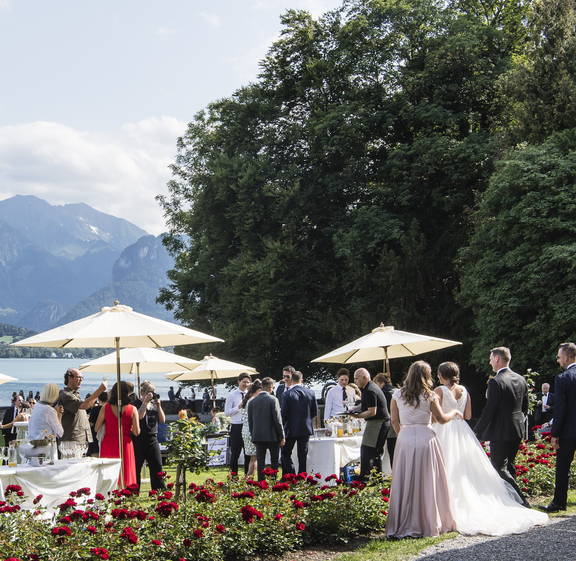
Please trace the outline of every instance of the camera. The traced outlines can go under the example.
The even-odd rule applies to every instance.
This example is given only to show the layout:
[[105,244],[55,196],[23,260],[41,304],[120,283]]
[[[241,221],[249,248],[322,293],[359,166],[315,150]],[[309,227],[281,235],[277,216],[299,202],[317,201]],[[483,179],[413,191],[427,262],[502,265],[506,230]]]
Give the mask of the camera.
[[153,395],[153,399],[156,400],[160,400],[160,394],[154,392]]

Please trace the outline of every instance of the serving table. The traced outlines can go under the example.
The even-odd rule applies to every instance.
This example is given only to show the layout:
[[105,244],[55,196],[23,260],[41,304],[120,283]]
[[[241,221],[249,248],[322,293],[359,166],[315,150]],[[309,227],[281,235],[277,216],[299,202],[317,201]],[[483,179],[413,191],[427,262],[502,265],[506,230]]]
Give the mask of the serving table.
[[15,467],[0,466],[0,501],[5,499],[5,490],[8,485],[17,485],[21,486],[26,498],[21,508],[36,508],[32,501],[39,495],[44,495],[38,504],[51,509],[62,503],[69,497],[69,493],[85,487],[90,488],[92,497],[95,493],[101,493],[106,496],[109,491],[116,489],[120,470],[120,459],[86,457],[74,459],[58,460],[52,465],[32,466],[23,464]]

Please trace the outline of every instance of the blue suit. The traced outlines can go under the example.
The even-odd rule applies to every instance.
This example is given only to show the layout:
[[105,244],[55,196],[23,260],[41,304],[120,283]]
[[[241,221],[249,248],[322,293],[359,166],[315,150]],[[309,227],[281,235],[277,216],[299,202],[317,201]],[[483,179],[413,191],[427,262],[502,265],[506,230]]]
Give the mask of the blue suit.
[[559,446],[556,459],[556,473],[554,497],[552,503],[562,508],[566,507],[570,466],[576,450],[576,364],[572,364],[569,368],[556,377],[554,392],[554,416],[551,434],[559,439]]
[[281,402],[281,408],[283,424],[286,437],[286,443],[282,450],[282,467],[283,473],[296,473],[291,457],[293,448],[297,443],[298,464],[299,472],[305,472],[308,449],[308,443],[310,436],[314,433],[313,420],[317,413],[316,397],[313,391],[299,384],[284,391]]

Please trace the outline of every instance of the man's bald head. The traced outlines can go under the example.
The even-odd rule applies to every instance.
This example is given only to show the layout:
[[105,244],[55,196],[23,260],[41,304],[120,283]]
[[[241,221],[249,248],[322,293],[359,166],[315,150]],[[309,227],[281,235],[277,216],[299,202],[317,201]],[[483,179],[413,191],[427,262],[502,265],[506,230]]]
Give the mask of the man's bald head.
[[357,386],[362,389],[367,385],[371,378],[370,374],[366,368],[358,368],[354,373],[354,380]]

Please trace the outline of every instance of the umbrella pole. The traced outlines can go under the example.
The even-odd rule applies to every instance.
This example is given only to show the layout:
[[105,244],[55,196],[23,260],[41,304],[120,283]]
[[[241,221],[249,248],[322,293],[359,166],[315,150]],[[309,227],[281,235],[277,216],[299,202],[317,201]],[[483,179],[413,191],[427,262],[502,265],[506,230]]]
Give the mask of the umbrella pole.
[[212,405],[214,409],[216,406],[215,394],[214,387],[214,371],[211,370],[210,375],[211,373],[211,379],[212,399]]
[[139,398],[141,398],[140,387],[140,364],[138,361],[137,366],[137,394]]
[[390,370],[388,354],[387,347],[385,347],[384,349],[385,355],[384,366],[384,370],[389,376],[390,374]]
[[115,337],[116,354],[117,362],[116,367],[117,400],[118,418],[118,439],[120,463],[120,488],[124,488],[124,473],[122,437],[122,407],[120,377],[120,345],[119,347],[120,337]]

